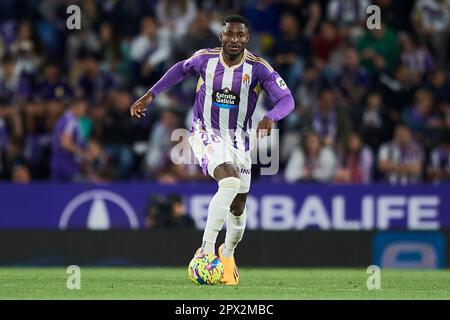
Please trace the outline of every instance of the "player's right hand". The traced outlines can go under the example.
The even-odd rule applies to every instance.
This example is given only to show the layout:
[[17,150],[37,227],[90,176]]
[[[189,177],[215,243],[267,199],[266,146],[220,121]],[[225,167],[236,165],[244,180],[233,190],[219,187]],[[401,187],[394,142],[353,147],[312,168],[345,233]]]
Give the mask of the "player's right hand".
[[145,111],[148,105],[152,102],[153,98],[153,94],[149,91],[143,96],[135,102],[134,102],[130,108],[130,113],[132,117],[135,116],[139,118],[142,116],[145,116]]

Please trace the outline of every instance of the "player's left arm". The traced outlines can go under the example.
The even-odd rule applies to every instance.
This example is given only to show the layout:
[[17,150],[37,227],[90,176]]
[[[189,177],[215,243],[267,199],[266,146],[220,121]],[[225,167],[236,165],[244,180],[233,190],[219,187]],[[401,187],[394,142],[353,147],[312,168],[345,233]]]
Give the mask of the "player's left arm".
[[257,129],[257,137],[263,137],[271,134],[271,131],[275,122],[282,119],[295,109],[295,102],[291,92],[284,81],[278,73],[272,69],[261,64],[261,68],[259,76],[262,87],[274,104],[273,108],[270,110],[258,124]]

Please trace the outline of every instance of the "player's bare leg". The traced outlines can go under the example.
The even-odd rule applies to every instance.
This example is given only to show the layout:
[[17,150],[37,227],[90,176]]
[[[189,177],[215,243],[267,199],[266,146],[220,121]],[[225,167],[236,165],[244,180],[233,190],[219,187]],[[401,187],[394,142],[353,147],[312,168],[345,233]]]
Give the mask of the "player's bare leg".
[[239,191],[241,182],[237,171],[234,165],[229,163],[224,163],[217,166],[214,170],[214,177],[218,183],[218,190],[212,199],[209,206],[207,221],[203,237],[203,242],[201,248],[203,252],[215,254],[215,245],[218,234],[222,228],[232,203]]
[[242,239],[245,229],[246,221],[247,215],[246,217],[245,205],[247,197],[247,193],[242,193],[237,195],[231,204],[227,219],[227,227],[225,243],[221,245],[218,251],[218,254],[224,266],[224,274],[221,280],[222,283],[229,285],[237,285],[239,282],[239,274],[234,257],[234,251],[238,244]]

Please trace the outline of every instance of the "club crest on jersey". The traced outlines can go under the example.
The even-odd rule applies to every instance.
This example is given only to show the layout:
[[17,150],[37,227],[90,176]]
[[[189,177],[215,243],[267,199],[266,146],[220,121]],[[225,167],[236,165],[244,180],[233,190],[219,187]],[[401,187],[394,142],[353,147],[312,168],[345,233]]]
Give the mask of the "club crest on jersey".
[[214,91],[213,94],[213,105],[220,108],[231,109],[239,106],[240,99],[239,96],[232,92],[229,88],[226,87],[218,91]]
[[250,76],[249,74],[244,74],[242,80],[242,82],[243,86],[248,87],[249,87],[251,83]]

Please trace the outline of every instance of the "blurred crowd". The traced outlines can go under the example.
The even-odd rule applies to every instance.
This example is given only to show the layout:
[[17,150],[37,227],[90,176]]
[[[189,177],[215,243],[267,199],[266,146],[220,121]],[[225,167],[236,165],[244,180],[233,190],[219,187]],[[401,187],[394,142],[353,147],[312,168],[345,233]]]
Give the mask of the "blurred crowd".
[[[438,183],[450,180],[450,50],[448,46],[450,26],[450,0],[418,0],[414,1],[370,0],[144,0],[140,1],[108,0],[97,1],[37,0],[1,0],[0,5],[0,180],[24,183],[32,181],[88,181],[155,180],[165,184],[206,179],[198,166],[177,164],[170,161],[173,142],[170,138],[174,128],[190,128],[190,115],[197,79],[192,78],[159,96],[145,118],[131,119],[128,107],[153,84],[177,61],[187,58],[199,49],[220,46],[218,35],[224,15],[235,13],[243,14],[251,23],[249,50],[267,59],[286,81],[296,100],[296,110],[277,124],[280,131],[281,172],[275,177],[259,177],[256,169],[254,179],[348,183],[388,182],[393,184]],[[67,6],[77,3],[81,9],[81,30],[67,30]],[[372,3],[381,8],[381,24],[379,29],[369,30],[366,26],[366,9]],[[270,102],[262,96],[260,107],[270,109]]]

